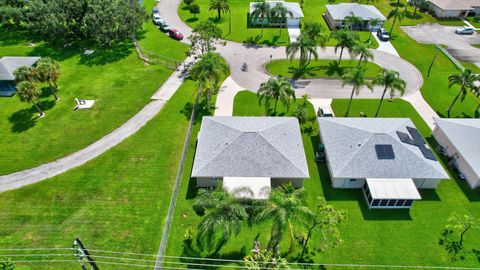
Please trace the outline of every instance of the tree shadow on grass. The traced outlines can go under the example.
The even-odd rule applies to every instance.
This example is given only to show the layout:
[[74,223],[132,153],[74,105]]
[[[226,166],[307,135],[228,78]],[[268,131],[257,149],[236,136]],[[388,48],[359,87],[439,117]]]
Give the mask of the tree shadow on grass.
[[[36,109],[33,105],[27,109],[22,109],[12,114],[8,119],[11,124],[12,122],[11,132],[16,133],[21,133],[26,131],[35,126],[37,121],[39,117]],[[49,110],[55,106],[55,101],[51,100],[52,101],[44,101],[39,104],[40,108],[45,112]]]
[[119,42],[115,44],[108,48],[84,48],[86,49],[95,50],[91,55],[84,55],[82,50],[82,52],[79,63],[84,65],[91,66],[105,65],[110,63],[117,62],[131,55],[134,50],[134,46],[131,42],[127,41],[122,41],[124,42]]
[[[214,114],[212,112],[213,106],[215,104],[211,104],[210,112],[209,110],[208,110],[205,98],[201,98],[201,99],[198,105],[197,111],[195,117],[195,123],[199,123],[204,116],[210,116]],[[184,108],[180,110],[180,113],[182,113],[188,121],[190,120],[194,105],[195,104],[191,102],[187,102],[186,104],[185,102]]]
[[15,26],[10,26],[8,27],[4,25],[0,28],[0,46],[10,46],[22,44],[39,42],[42,40],[40,36],[33,35],[28,31],[24,29],[19,28]]
[[188,18],[186,21],[186,22],[191,23],[197,22],[199,19],[200,18],[194,17],[192,18]]
[[48,42],[35,46],[28,54],[30,56],[34,56],[49,57],[58,61],[63,61],[71,58],[80,54],[81,53],[79,48],[73,47],[69,47],[65,48],[60,46],[60,47]]

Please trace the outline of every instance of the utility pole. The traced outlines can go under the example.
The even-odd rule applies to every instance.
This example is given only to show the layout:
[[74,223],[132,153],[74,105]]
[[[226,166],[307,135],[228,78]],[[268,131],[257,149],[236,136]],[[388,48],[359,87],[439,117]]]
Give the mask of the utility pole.
[[[86,248],[81,240],[77,237],[74,241],[73,248],[76,249],[75,252],[75,257],[77,257],[81,262],[85,260],[85,258],[89,265],[90,263],[91,268],[89,269],[94,270],[99,270],[99,268],[95,262],[95,261],[88,250]],[[81,266],[82,270],[88,270],[88,269],[83,262]]]

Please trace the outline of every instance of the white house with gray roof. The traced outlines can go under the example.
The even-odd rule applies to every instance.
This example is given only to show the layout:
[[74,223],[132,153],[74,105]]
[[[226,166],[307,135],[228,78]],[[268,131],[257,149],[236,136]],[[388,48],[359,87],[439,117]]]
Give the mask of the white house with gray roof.
[[[338,3],[340,4],[329,5],[325,5],[326,9],[326,13],[324,15],[325,20],[331,29],[338,29],[346,27],[346,18],[352,14],[363,19],[363,24],[357,27],[361,28],[358,30],[375,31],[384,25],[386,18],[375,6],[371,5],[366,5],[354,3]],[[378,24],[374,25],[370,23],[374,18],[379,20]]]
[[435,119],[436,125],[433,132],[433,136],[442,147],[446,155],[447,155],[451,158],[449,163],[460,171],[472,188],[476,188],[480,187],[480,119]]
[[415,200],[421,199],[417,189],[435,189],[441,179],[448,179],[449,177],[411,120],[406,118],[318,118],[321,140],[324,146],[328,168],[334,188],[362,188],[370,208],[409,208]]
[[[285,7],[291,14],[287,14],[287,18],[286,22],[281,22],[280,18],[274,17],[269,19],[265,18],[260,18],[257,20],[251,18],[251,25],[260,25],[262,24],[272,26],[283,26],[294,27],[299,27],[300,21],[304,16],[303,12],[298,2],[273,1],[266,1],[266,2],[272,10],[276,5],[281,5]],[[250,2],[250,16],[254,12],[255,8],[255,4],[259,2]]]
[[296,188],[302,187],[304,178],[309,178],[309,174],[298,119],[291,117],[240,117],[218,116],[216,117],[203,117],[202,124],[198,138],[194,162],[191,176],[197,179],[197,187],[212,187],[219,181],[223,181],[224,188],[232,192],[246,188],[251,191],[250,197],[261,199],[267,198],[271,186],[274,186],[289,182]]
[[473,13],[473,14],[478,16],[480,13],[480,0],[428,0],[428,4],[429,8],[437,18],[452,18],[465,17]]
[[17,68],[24,66],[30,67],[36,64],[41,57],[9,57],[8,56],[0,58],[0,96],[11,96],[16,92],[14,81],[15,83],[15,78],[14,73]]

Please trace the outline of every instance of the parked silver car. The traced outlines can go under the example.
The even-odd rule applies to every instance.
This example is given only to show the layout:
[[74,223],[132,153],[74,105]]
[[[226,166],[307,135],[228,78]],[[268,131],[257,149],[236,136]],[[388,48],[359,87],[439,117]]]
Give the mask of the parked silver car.
[[464,26],[464,27],[457,28],[455,31],[456,34],[467,35],[471,35],[475,32],[475,28],[473,27]]

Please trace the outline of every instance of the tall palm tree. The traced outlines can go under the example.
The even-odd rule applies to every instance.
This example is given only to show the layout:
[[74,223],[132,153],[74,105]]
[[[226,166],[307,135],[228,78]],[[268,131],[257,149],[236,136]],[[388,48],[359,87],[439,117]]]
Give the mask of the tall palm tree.
[[16,86],[17,90],[16,94],[22,102],[27,102],[33,104],[39,113],[39,116],[44,116],[44,113],[39,106],[36,101],[37,101],[41,94],[41,91],[35,86],[33,82],[26,80],[27,81],[22,81],[17,84]]
[[267,112],[269,108],[271,100],[274,99],[274,110],[273,114],[275,115],[276,113],[278,101],[280,101],[288,110],[290,105],[291,99],[295,99],[295,92],[289,81],[285,78],[280,76],[276,78],[271,78],[266,82],[262,83],[257,93],[257,96],[259,100],[259,104],[261,104],[262,100],[265,99],[265,107]]
[[466,96],[468,92],[473,86],[475,81],[480,81],[480,76],[472,73],[473,72],[469,69],[465,69],[462,73],[458,74],[453,74],[448,77],[449,83],[449,88],[450,88],[455,85],[459,85],[460,89],[447,111],[448,118],[449,116],[450,118],[450,113],[454,105],[458,99],[459,97],[463,101]]
[[480,86],[476,85],[472,85],[474,86],[471,88],[472,93],[477,97],[477,102],[479,103],[475,110],[475,115],[479,113],[480,109]]
[[316,42],[308,37],[300,34],[296,41],[289,43],[286,47],[286,51],[287,57],[291,60],[296,56],[298,52],[300,52],[299,63],[299,70],[304,68],[309,65],[312,55],[313,55],[315,59],[318,59],[318,55],[316,46]]
[[[47,57],[45,58],[41,58],[38,62],[34,70],[35,76],[40,82],[47,82],[52,93],[56,101],[59,99],[56,94],[59,88],[57,84],[58,77],[60,76],[60,66],[58,62],[53,60]],[[53,82],[54,88],[52,85]]]
[[403,96],[406,86],[406,82],[400,78],[398,71],[383,69],[382,72],[377,75],[373,82],[375,85],[379,85],[384,86],[384,89],[380,101],[379,105],[376,112],[375,117],[379,116],[378,115],[387,90],[390,89],[390,95],[394,97],[396,90]]
[[25,66],[20,66],[14,71],[15,81],[18,83],[24,81],[34,82],[34,72],[33,68]]
[[229,11],[230,9],[229,5],[228,0],[210,0],[209,10],[217,10],[218,14],[218,19],[222,18],[221,17],[221,13],[224,12],[224,13]]
[[363,86],[367,86],[370,90],[372,87],[370,83],[366,80],[365,75],[365,68],[361,66],[360,67],[356,67],[354,68],[348,73],[342,77],[343,83],[342,85],[344,86],[348,84],[352,85],[352,89],[349,102],[345,115],[346,117],[349,113],[354,94],[358,95],[360,90]]
[[374,28],[379,25],[380,25],[381,22],[379,18],[372,18],[369,22],[370,29],[369,30],[369,35],[368,40],[369,42],[372,36],[372,28]]
[[265,21],[269,21],[271,12],[270,11],[271,8],[269,3],[264,0],[259,0],[259,1],[255,3],[254,2],[252,14],[251,12],[252,21],[258,22],[261,21],[261,36],[263,36],[263,30],[265,22]]
[[223,193],[220,200],[206,209],[206,213],[203,217],[202,221],[198,224],[198,230],[197,241],[202,247],[205,242],[208,246],[208,250],[212,250],[214,246],[214,254],[218,253],[222,247],[226,244],[231,237],[237,235],[240,231],[243,221],[248,220],[248,215],[244,207],[240,203],[240,202],[231,195],[222,190],[222,192],[213,192],[218,194]]
[[345,23],[349,30],[353,30],[357,28],[359,26],[361,27],[363,24],[363,20],[361,17],[357,16],[352,12],[350,12],[350,14],[344,18]]
[[414,18],[419,7],[425,6],[428,5],[427,1],[425,0],[409,0],[408,3],[409,4],[414,6],[414,11],[412,15]]
[[203,54],[198,62],[195,63],[190,72],[192,78],[197,81],[197,89],[198,93],[204,93],[206,97],[207,101],[207,106],[210,110],[210,104],[212,93],[218,89],[218,84],[223,76],[229,73],[229,67],[221,56],[216,53],[208,52]]
[[292,221],[296,219],[301,218],[304,214],[308,213],[308,209],[302,205],[302,200],[303,190],[301,189],[296,190],[290,185],[288,186],[284,186],[276,189],[271,192],[270,197],[266,205],[257,216],[257,221],[272,221],[271,234],[269,242],[266,249],[272,251],[275,253],[283,237],[284,231],[288,228],[293,239],[293,230]]
[[[286,24],[287,20],[287,16],[291,18],[293,17],[293,13],[281,3],[277,3],[271,10],[271,17],[274,17],[278,19],[280,24]],[[279,27],[279,33],[281,36],[281,31],[283,27],[283,25]]]
[[332,32],[332,36],[336,39],[337,39],[337,43],[335,46],[335,54],[339,48],[341,49],[339,59],[339,63],[340,63],[345,48],[351,53],[353,48],[358,41],[359,37],[358,38],[358,34],[343,29],[336,31]]
[[393,29],[397,20],[397,18],[400,22],[402,20],[405,14],[403,11],[401,11],[397,6],[395,9],[391,10],[387,16],[387,19],[391,19],[393,17],[394,19],[392,23],[391,30],[390,28],[389,34],[391,37]]
[[359,56],[359,61],[357,66],[360,66],[364,61],[365,63],[367,62],[374,59],[374,56],[371,50],[370,49],[370,42],[365,42],[367,43],[359,43],[355,45],[352,49],[352,56],[354,57]]
[[302,33],[310,39],[315,41],[317,46],[320,46],[323,50],[326,46],[327,42],[328,42],[330,37],[329,34],[325,33],[323,26],[318,22],[307,22],[303,24],[303,29]]

